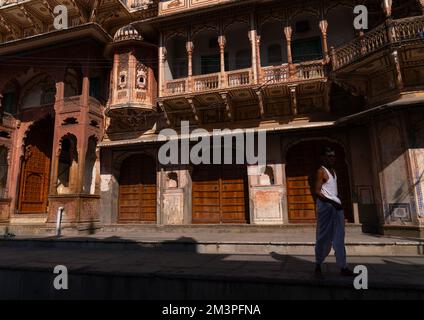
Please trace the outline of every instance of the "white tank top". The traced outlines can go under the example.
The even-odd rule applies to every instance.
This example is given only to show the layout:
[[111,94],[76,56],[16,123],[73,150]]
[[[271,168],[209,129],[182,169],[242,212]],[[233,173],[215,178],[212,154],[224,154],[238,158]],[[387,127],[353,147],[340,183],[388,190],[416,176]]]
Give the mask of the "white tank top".
[[327,198],[341,204],[341,200],[338,198],[337,177],[337,176],[334,172],[334,176],[330,173],[328,169],[323,166],[322,167],[326,172],[328,176],[328,180],[324,183],[322,184],[321,193],[323,195]]

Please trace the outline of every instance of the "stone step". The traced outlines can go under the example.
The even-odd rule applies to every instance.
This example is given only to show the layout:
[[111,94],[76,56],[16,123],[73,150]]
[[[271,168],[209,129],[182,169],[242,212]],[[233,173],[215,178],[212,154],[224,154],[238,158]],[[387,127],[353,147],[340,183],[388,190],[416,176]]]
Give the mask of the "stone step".
[[[173,234],[165,235],[124,236],[103,233],[97,236],[61,237],[25,237],[5,238],[0,240],[0,246],[5,247],[62,248],[99,249],[160,251],[191,252],[206,254],[265,254],[276,253],[286,255],[314,255],[314,240],[311,234],[291,238],[286,236],[274,239],[266,234],[255,233],[250,237],[238,237],[234,235],[219,237],[208,234],[202,237],[196,234],[182,235]],[[346,241],[347,254],[353,256],[419,256],[424,254],[424,242],[410,240],[390,238],[374,238],[364,235],[359,237],[347,236]]]
[[[102,226],[95,229],[90,229],[90,225],[82,225],[75,228],[64,228],[61,234],[71,236],[90,234],[101,232],[113,233],[148,234],[191,233],[207,233],[211,234],[234,233],[241,234],[264,233],[276,234],[283,233],[315,232],[316,224],[300,224],[278,225],[218,224],[186,225],[167,225],[145,224],[112,224]],[[24,236],[55,235],[55,227],[44,224],[13,224],[11,225],[0,225],[0,235],[9,232],[18,235]],[[346,224],[346,233],[360,233],[362,228],[361,224]]]
[[[186,232],[201,233],[207,232],[212,234],[221,233],[238,233],[242,234],[259,233],[277,233],[285,232],[283,233],[292,232],[296,233],[303,232],[315,232],[316,224],[299,224],[277,225],[271,225],[227,224],[177,225],[162,225],[140,224],[112,224],[110,225],[106,225],[102,227],[102,231],[107,232],[114,232],[119,233],[123,232],[158,233],[167,233],[178,232],[182,233]],[[346,224],[346,232],[351,232],[360,233],[362,229],[361,224]]]

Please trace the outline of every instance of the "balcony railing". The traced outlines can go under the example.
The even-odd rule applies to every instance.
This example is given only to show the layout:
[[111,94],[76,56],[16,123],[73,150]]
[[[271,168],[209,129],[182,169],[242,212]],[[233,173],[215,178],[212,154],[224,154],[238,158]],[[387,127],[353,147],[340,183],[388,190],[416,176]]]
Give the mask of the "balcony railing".
[[395,41],[401,42],[402,41],[414,40],[421,39],[424,41],[424,16],[420,16],[416,17],[412,17],[396,20],[394,22],[394,31]]
[[211,74],[196,76],[193,77],[193,84],[194,84],[193,88],[195,92],[198,92],[211,90],[218,89],[220,86],[220,73],[213,73],[215,74]]
[[325,66],[322,61],[311,61],[313,62],[309,62],[298,64],[296,66],[297,76],[297,80],[306,80],[323,78],[325,75]]
[[256,84],[271,84],[318,79],[322,78],[326,76],[326,63],[322,60],[315,61],[305,62],[293,65],[293,74],[290,76],[290,69],[288,64],[276,66],[270,66],[261,68],[259,83],[254,82],[253,72],[251,68],[225,72],[224,74],[220,73],[215,73],[203,75],[193,76],[191,80],[191,87],[189,84],[189,78],[184,78],[166,81],[163,88],[163,96],[181,95],[192,92],[197,93],[223,89],[237,88]]
[[174,95],[183,94],[186,92],[187,86],[187,80],[186,78],[184,79],[173,80],[166,82],[165,93],[168,95]]
[[250,67],[249,69],[245,69],[241,70],[227,72],[227,82],[228,87],[236,87],[248,85],[252,83],[251,71]]
[[342,46],[334,50],[332,55],[333,63],[333,67],[335,70],[343,67],[359,59],[364,56],[375,52],[391,43],[396,43],[414,40],[420,40],[424,41],[424,16],[417,16],[394,20],[390,23],[385,23],[379,26],[362,36],[357,38]]
[[273,66],[263,67],[262,70],[262,81],[265,83],[271,83],[269,84],[286,82],[289,80],[290,76],[289,65],[287,64],[283,64],[285,65],[277,66]]

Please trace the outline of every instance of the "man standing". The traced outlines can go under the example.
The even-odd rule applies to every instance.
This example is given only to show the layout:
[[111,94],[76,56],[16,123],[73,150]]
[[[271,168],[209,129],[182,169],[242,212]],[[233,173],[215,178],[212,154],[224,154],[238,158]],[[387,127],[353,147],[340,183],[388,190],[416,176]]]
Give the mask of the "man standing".
[[335,151],[331,148],[327,147],[322,150],[322,165],[317,171],[316,178],[315,191],[317,198],[316,202],[317,210],[317,226],[315,252],[316,262],[315,275],[322,278],[321,265],[330,252],[332,244],[335,253],[337,266],[340,268],[340,274],[343,276],[354,276],[353,272],[347,267],[345,245],[344,241],[345,235],[344,214],[340,199],[338,198],[337,177],[334,167],[336,158]]

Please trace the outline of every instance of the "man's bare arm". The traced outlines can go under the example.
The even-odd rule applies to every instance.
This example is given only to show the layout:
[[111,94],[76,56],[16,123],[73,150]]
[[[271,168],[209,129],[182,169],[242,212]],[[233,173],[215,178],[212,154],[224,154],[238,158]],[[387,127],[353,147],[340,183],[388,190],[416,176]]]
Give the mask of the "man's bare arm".
[[338,209],[342,209],[342,206],[338,203],[324,196],[321,192],[322,186],[329,178],[325,171],[321,168],[320,167],[317,171],[315,185],[315,193],[319,199],[323,200],[323,201],[331,203]]
[[321,191],[323,183],[326,182],[326,175],[325,171],[321,168],[320,167],[317,171],[316,175],[315,186],[315,194],[321,199],[326,200],[325,196],[322,195]]

